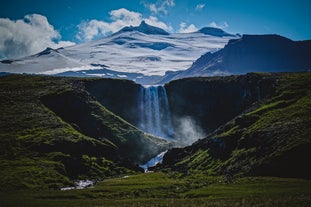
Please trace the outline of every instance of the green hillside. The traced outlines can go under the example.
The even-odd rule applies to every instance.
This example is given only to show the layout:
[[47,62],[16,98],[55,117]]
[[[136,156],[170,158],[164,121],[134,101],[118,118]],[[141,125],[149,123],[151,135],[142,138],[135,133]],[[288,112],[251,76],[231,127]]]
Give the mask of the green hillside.
[[311,73],[286,73],[282,74],[259,74],[262,79],[274,77],[275,81],[275,91],[269,96],[247,109],[240,115],[221,127],[204,139],[198,141],[189,147],[172,149],[165,155],[162,169],[165,168],[181,172],[184,174],[201,173],[208,175],[225,175],[229,180],[236,176],[252,176],[256,175],[265,176],[292,177],[310,178],[311,174],[311,167],[308,163],[311,155]]
[[[1,206],[9,207],[26,206],[82,206],[244,206],[310,206],[311,200],[310,169],[309,160],[311,153],[311,73],[285,73],[283,74],[250,74],[243,76],[200,78],[198,84],[195,79],[186,79],[189,84],[197,86],[184,92],[188,94],[198,86],[197,94],[203,94],[206,101],[202,105],[209,104],[205,93],[210,93],[209,88],[217,87],[219,91],[226,89],[228,103],[219,107],[228,106],[245,102],[245,108],[241,114],[219,128],[207,137],[196,142],[192,145],[184,148],[173,148],[166,153],[163,164],[154,168],[163,172],[141,174],[137,165],[171,146],[167,142],[142,132],[109,110],[105,106],[130,118],[135,111],[127,112],[126,107],[134,106],[135,92],[139,87],[132,82],[122,80],[90,79],[21,75],[11,75],[0,78],[0,194]],[[98,181],[94,187],[81,190],[59,191],[60,187],[73,185],[73,180],[92,179]],[[256,91],[256,83],[260,83],[266,92],[264,98],[258,101]],[[230,101],[230,91],[232,83],[236,84],[233,91],[240,96]],[[124,97],[119,98],[115,92],[124,89]],[[245,97],[243,91],[251,87],[250,96]],[[182,98],[183,91],[179,90],[178,95]],[[171,89],[172,98],[177,94]],[[207,91],[201,88],[208,85]],[[121,100],[115,105],[114,100]],[[182,82],[176,82],[182,86]]]
[[21,75],[8,75],[0,78],[0,174],[1,190],[31,188],[56,188],[72,184],[72,179],[84,178],[100,180],[109,177],[141,171],[137,166],[169,147],[167,142],[144,133],[111,112],[98,102],[85,88],[85,82],[97,81],[93,79],[83,79],[41,76]]

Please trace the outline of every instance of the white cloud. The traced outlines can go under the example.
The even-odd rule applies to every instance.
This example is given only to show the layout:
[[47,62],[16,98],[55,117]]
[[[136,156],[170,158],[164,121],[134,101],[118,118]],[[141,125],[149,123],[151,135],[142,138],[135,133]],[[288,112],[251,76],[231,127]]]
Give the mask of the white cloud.
[[146,19],[144,19],[147,24],[157,27],[161,28],[169,32],[173,32],[173,28],[165,23],[158,20],[158,18],[154,16],[151,16]]
[[145,7],[149,9],[153,14],[157,14],[162,13],[165,15],[169,14],[168,13],[168,9],[171,7],[174,7],[175,5],[175,4],[174,0],[157,0],[156,3],[148,3],[144,2]]
[[145,6],[153,13],[158,13],[158,10],[155,4],[149,4]]
[[120,8],[120,9],[110,11],[109,13],[111,17],[111,19],[116,21],[121,20],[128,22],[136,22],[138,18],[139,19],[140,19],[142,15],[140,13],[136,12],[130,11],[124,8]]
[[112,32],[112,33],[116,32],[122,28],[126,26],[132,25],[134,26],[139,25],[139,24],[142,20],[142,16],[141,14],[136,12],[130,11],[124,8],[122,8],[117,10],[113,10],[109,12],[112,22],[110,23],[102,21],[96,20],[85,21],[78,25],[79,31],[77,38],[81,40],[90,40],[102,35],[106,35]]
[[188,27],[187,24],[185,22],[181,22],[179,26],[180,26],[179,31],[177,32],[182,33],[189,33],[197,31],[198,29],[194,24],[190,24]]
[[111,22],[107,22],[96,20],[84,21],[78,25],[79,31],[77,38],[81,40],[91,40],[95,38],[100,36],[104,36],[118,31],[124,27],[132,25],[133,26],[138,26],[144,19],[146,23],[154,26],[159,27],[167,31],[172,32],[174,29],[163,22],[159,21],[157,17],[153,16],[149,16],[148,18],[143,18],[141,13],[130,11],[124,8],[120,8],[122,9],[113,10],[109,13],[110,15]]
[[201,10],[206,6],[204,5],[206,4],[202,3],[195,6],[197,7],[194,9],[198,11]]
[[222,24],[217,24],[217,23],[213,21],[213,22],[210,23],[209,26],[221,29],[224,29],[230,26],[228,24],[226,21],[221,23]]
[[68,41],[61,41],[61,36],[48,21],[46,17],[38,14],[25,15],[24,19],[14,21],[7,18],[0,18],[0,59],[16,58],[33,54],[41,51],[48,47],[55,48],[70,46],[76,43]]

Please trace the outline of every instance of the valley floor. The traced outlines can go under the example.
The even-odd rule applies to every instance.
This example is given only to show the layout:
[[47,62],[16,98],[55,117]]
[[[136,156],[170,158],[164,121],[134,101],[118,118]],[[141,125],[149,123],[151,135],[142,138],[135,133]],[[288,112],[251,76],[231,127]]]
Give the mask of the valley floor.
[[311,181],[307,180],[286,178],[260,177],[249,177],[237,179],[230,182],[226,182],[223,177],[213,177],[202,175],[183,176],[175,173],[148,173],[107,180],[97,183],[95,187],[81,190],[59,191],[61,190],[27,191],[18,191],[4,192],[0,193],[1,207],[16,207],[20,206],[27,207],[37,207],[41,206],[52,207],[59,207],[122,206],[176,206],[180,207],[185,206],[237,206],[241,207],[248,206],[271,206],[275,207],[282,206],[286,207],[295,206],[311,206]]

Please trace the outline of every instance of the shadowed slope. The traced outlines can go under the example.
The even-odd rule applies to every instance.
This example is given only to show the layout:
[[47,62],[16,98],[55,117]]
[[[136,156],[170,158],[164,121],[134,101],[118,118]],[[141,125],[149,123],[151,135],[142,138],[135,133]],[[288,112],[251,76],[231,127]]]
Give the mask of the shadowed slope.
[[85,178],[100,179],[140,170],[135,164],[143,162],[149,159],[165,149],[168,144],[164,141],[145,134],[105,108],[84,90],[84,79],[21,75],[9,75],[0,78],[0,159],[1,170],[0,177],[2,185],[1,189],[20,188],[57,188],[71,183],[70,179]]
[[184,148],[176,148],[168,151],[164,156],[162,168],[168,168],[185,173],[206,173],[210,175],[218,174],[225,175],[229,177],[236,175],[263,175],[287,177],[299,177],[310,178],[311,170],[308,159],[311,155],[311,133],[310,129],[311,121],[311,89],[310,87],[311,73],[286,73],[284,74],[263,74],[262,77],[274,76],[277,80],[276,91],[273,96],[266,98],[211,134],[206,138],[198,141],[192,145]]

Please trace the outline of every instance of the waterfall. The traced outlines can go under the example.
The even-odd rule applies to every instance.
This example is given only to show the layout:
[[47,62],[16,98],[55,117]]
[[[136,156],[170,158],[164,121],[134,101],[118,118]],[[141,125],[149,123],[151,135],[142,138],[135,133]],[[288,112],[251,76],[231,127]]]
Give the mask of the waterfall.
[[162,137],[168,139],[172,139],[174,134],[172,124],[171,115],[170,111],[169,104],[165,88],[162,86],[145,86],[141,88],[139,104],[140,108],[140,128],[144,131],[159,137]]

